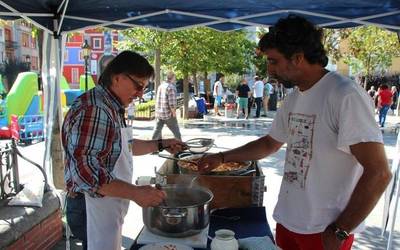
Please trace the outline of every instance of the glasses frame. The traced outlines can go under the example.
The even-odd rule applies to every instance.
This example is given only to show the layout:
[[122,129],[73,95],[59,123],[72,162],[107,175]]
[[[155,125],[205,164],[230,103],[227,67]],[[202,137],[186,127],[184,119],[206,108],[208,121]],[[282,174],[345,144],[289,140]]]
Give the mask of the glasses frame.
[[133,78],[127,74],[125,74],[133,83],[134,84],[137,91],[143,91],[143,92],[149,87],[144,84],[142,84],[138,81]]

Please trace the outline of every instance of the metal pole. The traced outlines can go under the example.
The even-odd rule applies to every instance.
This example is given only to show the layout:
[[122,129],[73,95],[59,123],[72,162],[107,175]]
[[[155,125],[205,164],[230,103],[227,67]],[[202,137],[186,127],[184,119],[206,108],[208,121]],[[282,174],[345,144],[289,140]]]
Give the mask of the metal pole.
[[88,89],[88,59],[89,58],[85,57],[85,93]]

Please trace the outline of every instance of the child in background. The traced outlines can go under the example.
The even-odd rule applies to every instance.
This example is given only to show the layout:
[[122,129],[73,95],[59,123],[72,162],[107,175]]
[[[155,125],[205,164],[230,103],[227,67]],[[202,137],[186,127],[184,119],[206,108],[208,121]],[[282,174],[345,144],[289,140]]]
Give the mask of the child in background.
[[127,125],[129,126],[133,125],[134,116],[135,108],[135,104],[133,100],[128,106],[127,109]]

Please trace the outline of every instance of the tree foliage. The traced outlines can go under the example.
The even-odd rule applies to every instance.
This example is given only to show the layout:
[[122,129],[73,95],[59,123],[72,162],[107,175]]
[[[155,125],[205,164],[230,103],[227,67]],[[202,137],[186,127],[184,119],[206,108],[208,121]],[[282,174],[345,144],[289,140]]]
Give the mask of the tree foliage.
[[348,38],[348,48],[345,53],[345,62],[350,65],[353,69],[357,69],[359,73],[367,76],[367,77],[373,74],[383,74],[391,66],[393,57],[400,56],[400,45],[397,37],[395,33],[373,26],[364,26],[357,28],[352,28]]
[[255,43],[248,40],[246,31],[220,32],[207,28],[197,28],[186,30],[171,32],[156,31],[143,28],[135,28],[122,32],[127,39],[119,44],[119,49],[130,49],[139,51],[148,56],[150,60],[154,60],[154,52],[157,48],[161,50],[161,62],[163,66],[174,69],[181,74],[188,74],[214,71],[228,73],[244,73],[250,69]]

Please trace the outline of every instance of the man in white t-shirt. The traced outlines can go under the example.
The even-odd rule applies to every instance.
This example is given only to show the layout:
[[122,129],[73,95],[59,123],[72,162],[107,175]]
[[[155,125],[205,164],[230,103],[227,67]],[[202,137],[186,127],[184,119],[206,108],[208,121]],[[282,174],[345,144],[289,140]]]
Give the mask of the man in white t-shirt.
[[264,88],[264,84],[260,77],[256,76],[254,78],[255,82],[253,88],[253,95],[256,106],[256,116],[255,114],[254,118],[259,118],[262,104],[263,92]]
[[263,99],[263,106],[264,116],[267,117],[268,115],[268,106],[270,95],[274,92],[273,87],[271,83],[269,81],[275,80],[276,79],[271,79],[268,81],[267,77],[266,79],[265,77],[263,80],[264,85],[264,89],[263,94],[264,92]]
[[328,62],[322,41],[322,31],[302,17],[290,15],[286,18],[282,19],[260,39],[259,48],[267,57],[269,75],[288,87],[292,83],[298,87],[284,100],[282,107],[278,111],[268,135],[235,149],[203,157],[198,164],[200,171],[210,171],[223,162],[237,162],[247,160],[259,160],[277,151],[286,143],[286,157],[282,182],[277,204],[273,216],[277,223],[276,232],[276,243],[284,250],[350,250],[354,237],[353,233],[358,231],[361,224],[374,207],[391,179],[381,133],[375,121],[372,100],[360,86],[351,80],[333,72],[329,72],[324,68]]
[[213,88],[214,104],[214,114],[217,116],[221,116],[223,115],[219,112],[219,108],[222,104],[223,90],[224,76],[222,73],[219,77],[219,78],[214,84]]

